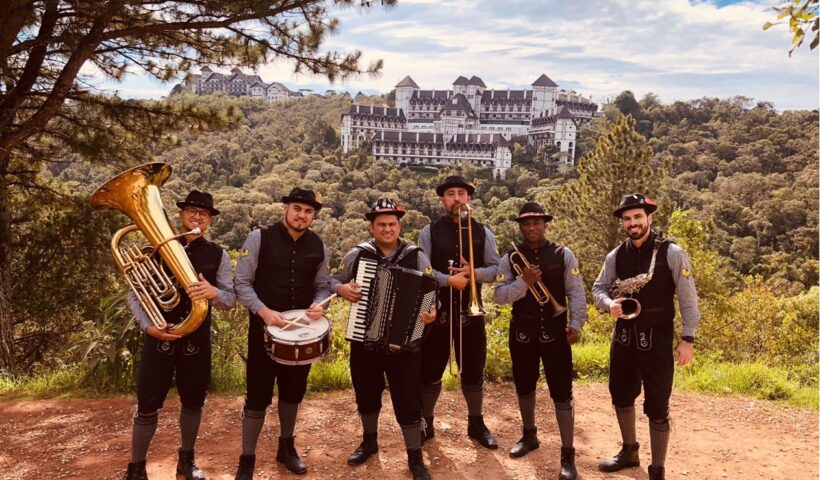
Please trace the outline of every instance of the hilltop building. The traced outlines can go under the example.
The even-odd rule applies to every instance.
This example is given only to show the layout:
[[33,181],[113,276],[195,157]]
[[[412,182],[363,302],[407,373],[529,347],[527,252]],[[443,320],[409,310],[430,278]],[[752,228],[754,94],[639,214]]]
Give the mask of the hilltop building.
[[512,154],[509,141],[514,136],[526,136],[529,143],[537,147],[547,144],[555,145],[560,153],[558,162],[574,166],[577,130],[581,123],[595,117],[598,108],[597,104],[573,91],[560,90],[555,82],[543,74],[527,90],[489,89],[480,78],[459,76],[448,90],[422,90],[408,74],[395,87],[395,103],[393,107],[374,107],[354,104],[342,116],[341,144],[345,153],[365,143],[370,143],[374,157],[402,165],[431,165],[435,166],[462,165],[467,161],[480,168],[492,169],[496,177],[503,178],[510,167]]
[[230,74],[225,74],[213,71],[210,67],[206,66],[201,69],[200,74],[191,75],[185,82],[174,87],[172,93],[190,92],[199,95],[203,95],[215,92],[224,92],[233,97],[246,96],[264,99],[270,102],[291,98],[303,98],[304,94],[300,91],[296,92],[291,90],[283,84],[278,82],[266,83],[257,75],[249,75],[244,73],[238,68],[233,68]]

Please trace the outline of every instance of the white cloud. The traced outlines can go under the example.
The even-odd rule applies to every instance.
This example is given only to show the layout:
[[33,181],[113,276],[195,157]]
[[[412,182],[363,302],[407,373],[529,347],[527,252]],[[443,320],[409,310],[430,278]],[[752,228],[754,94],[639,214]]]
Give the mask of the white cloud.
[[[364,62],[379,58],[384,60],[383,74],[378,78],[360,77],[330,88],[389,90],[404,76],[410,74],[422,88],[446,89],[458,75],[479,75],[490,88],[524,87],[544,72],[559,84],[598,98],[630,89],[639,95],[653,91],[665,101],[703,97],[742,95],[774,101],[778,108],[818,108],[818,55],[804,46],[789,59],[787,53],[791,39],[786,27],[762,31],[762,24],[774,18],[769,1],[744,1],[721,7],[710,1],[666,0],[602,0],[585,2],[465,0],[400,0],[397,8],[388,11],[348,9],[337,12],[342,22],[338,35],[330,38],[326,47],[342,51],[362,50]],[[293,76],[291,63],[275,62],[258,69],[266,81],[279,81],[293,87],[326,84],[326,80],[309,75]]]

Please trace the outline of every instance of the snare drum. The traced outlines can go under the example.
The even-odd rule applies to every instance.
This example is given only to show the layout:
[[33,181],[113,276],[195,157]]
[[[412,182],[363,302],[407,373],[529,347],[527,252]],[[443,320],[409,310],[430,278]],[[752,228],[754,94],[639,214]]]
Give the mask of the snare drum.
[[[326,354],[330,347],[331,324],[324,316],[316,321],[312,321],[306,317],[286,328],[267,325],[264,331],[266,352],[271,359],[277,363],[289,365],[305,365],[313,363]],[[284,319],[290,321],[300,317],[306,310],[298,309],[281,312]]]

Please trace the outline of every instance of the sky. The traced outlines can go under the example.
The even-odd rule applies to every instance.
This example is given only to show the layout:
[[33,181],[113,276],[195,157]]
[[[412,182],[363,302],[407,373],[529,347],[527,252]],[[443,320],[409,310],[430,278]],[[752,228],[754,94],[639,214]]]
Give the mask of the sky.
[[[293,65],[279,60],[256,69],[265,82],[282,82],[291,89],[308,88],[321,93],[328,89],[371,94],[387,92],[408,74],[424,89],[449,89],[458,75],[481,77],[489,89],[526,88],[543,72],[564,89],[572,89],[600,104],[629,89],[639,98],[652,91],[665,103],[707,97],[725,98],[740,95],[772,102],[778,110],[818,108],[820,92],[818,49],[810,51],[807,42],[790,57],[791,34],[783,24],[764,32],[762,25],[776,16],[771,7],[777,1],[683,0],[586,0],[582,2],[534,0],[399,0],[397,7],[388,10],[378,7],[367,10],[356,8],[333,11],[342,23],[337,33],[326,41],[325,48],[343,52],[361,50],[365,64],[380,57],[385,64],[379,77],[362,76],[331,85],[324,79],[305,74],[293,75]],[[174,83],[162,83],[134,73],[121,83],[106,82],[102,85],[128,98],[159,98],[168,94]]]

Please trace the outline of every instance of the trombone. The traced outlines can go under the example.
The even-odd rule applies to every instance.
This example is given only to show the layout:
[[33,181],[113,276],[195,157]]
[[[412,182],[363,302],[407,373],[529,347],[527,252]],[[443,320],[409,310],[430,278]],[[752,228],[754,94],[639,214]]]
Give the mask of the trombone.
[[[566,307],[561,305],[549,291],[543,281],[539,280],[535,284],[527,286],[529,290],[538,304],[542,306],[549,303],[554,311],[553,317],[557,317],[566,311]],[[525,256],[518,250],[515,244],[512,244],[514,251],[509,254],[509,258],[511,266],[519,277],[523,274],[523,270],[519,263],[514,261],[514,256],[517,256],[526,268],[531,268],[532,266]]]
[[[472,225],[472,208],[467,203],[459,207],[458,224],[458,241],[459,259],[464,258],[462,230],[467,230],[468,255],[467,260],[469,267],[470,287],[470,302],[467,308],[466,317],[470,319],[477,318],[483,318],[486,314],[480,303],[477,291],[477,282],[475,276]],[[462,370],[461,364],[454,371],[452,358],[455,350],[455,344],[453,332],[453,287],[450,285],[450,305],[449,309],[450,327],[450,340],[451,350],[449,368],[451,375],[460,377]],[[463,346],[463,323],[459,313],[459,364],[462,360]],[[459,290],[459,311],[463,303],[463,290]],[[451,268],[454,262],[450,259],[449,264]],[[462,223],[466,218],[466,226]]]

